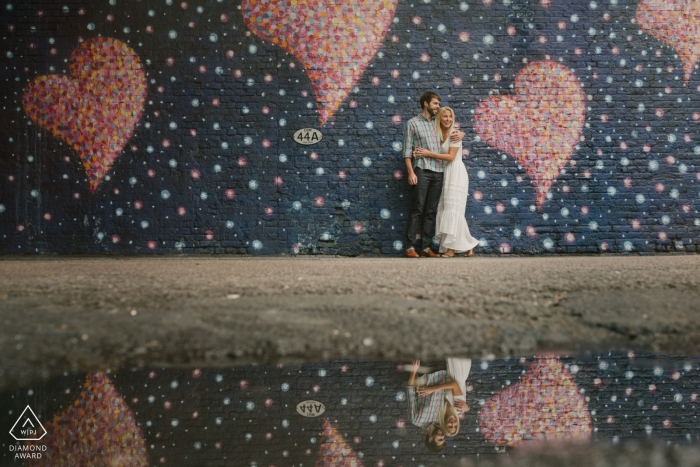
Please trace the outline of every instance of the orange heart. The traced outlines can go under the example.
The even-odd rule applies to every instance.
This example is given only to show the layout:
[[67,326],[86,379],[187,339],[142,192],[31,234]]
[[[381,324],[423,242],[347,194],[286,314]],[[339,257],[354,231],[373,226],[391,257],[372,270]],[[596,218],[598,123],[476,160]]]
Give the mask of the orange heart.
[[577,77],[567,67],[551,61],[537,61],[528,65],[517,74],[514,84],[515,96],[491,97],[481,102],[476,111],[475,128],[479,136],[489,145],[507,153],[525,168],[535,188],[538,208],[541,207],[552,184],[566,164],[579,140],[585,119],[585,106],[584,95]]
[[105,373],[97,372],[88,375],[82,391],[73,404],[45,425],[48,435],[41,441],[34,443],[48,446],[41,458],[28,461],[29,466],[60,466],[93,467],[116,466],[145,467],[149,464],[146,449],[141,431],[132,413]]
[[640,28],[652,36],[657,38],[673,47],[679,55],[683,64],[685,76],[685,82],[688,83],[691,74],[700,57],[700,3],[696,0],[642,0],[638,5],[636,16]]
[[145,71],[138,56],[127,44],[116,39],[97,37],[81,43],[71,54],[69,63],[72,76],[58,75],[40,76],[31,82],[24,93],[23,100],[25,111],[34,122],[65,141],[78,153],[87,173],[91,192],[95,191],[131,136],[143,110],[147,87]]
[[590,439],[592,427],[590,414],[585,401],[572,377],[557,358],[538,358],[519,382],[503,392],[487,400],[479,414],[481,431],[484,437],[494,444],[512,446],[524,439]]
[[379,48],[388,29],[395,12],[397,0],[362,0],[350,2],[340,2],[332,0],[283,0],[271,2],[266,0],[242,0],[243,19],[248,28],[258,36],[279,46],[291,53],[303,64],[316,94],[322,126],[334,114],[359,79]]

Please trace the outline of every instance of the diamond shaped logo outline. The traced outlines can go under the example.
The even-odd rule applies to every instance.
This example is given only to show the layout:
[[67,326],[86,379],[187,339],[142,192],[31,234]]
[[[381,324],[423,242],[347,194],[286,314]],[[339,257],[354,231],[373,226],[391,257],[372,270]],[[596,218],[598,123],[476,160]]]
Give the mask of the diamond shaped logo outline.
[[[21,414],[18,419],[12,427],[9,432],[13,438],[18,441],[38,441],[42,439],[47,434],[47,430],[43,426],[29,405],[28,405]],[[31,416],[36,423],[41,429],[43,433],[39,437],[25,438],[18,438],[13,432],[17,426],[21,421],[25,420],[24,424],[19,428],[24,428],[27,419],[33,426],[32,420],[28,414],[26,418],[23,418],[28,409],[31,414]]]

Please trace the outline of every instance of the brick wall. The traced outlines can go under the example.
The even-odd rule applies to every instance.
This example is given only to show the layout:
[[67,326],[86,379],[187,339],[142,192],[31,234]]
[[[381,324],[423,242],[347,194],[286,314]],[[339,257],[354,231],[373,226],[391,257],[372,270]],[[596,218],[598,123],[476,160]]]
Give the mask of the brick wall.
[[[466,133],[464,159],[470,178],[466,217],[483,253],[530,254],[620,252],[643,253],[696,251],[700,220],[697,210],[700,147],[697,62],[700,46],[692,32],[700,21],[690,2],[611,0],[513,0],[333,2],[260,2],[141,0],[21,2],[5,0],[0,21],[2,47],[0,79],[5,89],[0,118],[0,253],[58,253],[182,254],[186,253],[396,255],[403,251],[409,189],[401,156],[403,123],[419,112],[418,97],[426,90],[438,91]],[[295,130],[317,128],[324,136],[318,144],[305,146],[293,141]]]
[[[411,424],[406,401],[407,374],[393,362],[335,361],[283,366],[247,366],[228,368],[122,370],[107,375],[118,392],[105,392],[105,386],[85,385],[85,375],[65,375],[34,387],[2,393],[0,408],[9,430],[27,404],[33,408],[45,426],[56,416],[66,412],[60,433],[49,426],[47,430],[59,439],[70,430],[71,410],[93,411],[98,401],[111,407],[120,406],[113,398],[122,397],[128,409],[120,411],[121,424],[133,419],[140,428],[150,465],[282,465],[295,466],[314,465],[323,444],[323,420],[328,420],[340,437],[364,465],[409,466],[432,465],[437,457],[453,458],[490,456],[509,451],[513,445],[522,445],[545,439],[571,438],[579,425],[592,441],[614,443],[653,437],[680,444],[697,442],[699,435],[697,417],[697,389],[700,376],[697,358],[651,354],[601,353],[555,359],[529,358],[486,361],[474,360],[467,382],[467,402],[471,408],[462,422],[459,435],[448,439],[446,449],[438,455],[427,452],[423,445],[425,431]],[[122,445],[119,425],[101,424],[98,432],[73,433],[86,439],[106,439],[116,447]],[[295,409],[298,403],[309,399],[324,403],[326,412],[317,418],[304,418]],[[2,466],[12,460],[7,447],[12,441],[6,433],[2,441]],[[509,433],[519,439],[505,442]]]

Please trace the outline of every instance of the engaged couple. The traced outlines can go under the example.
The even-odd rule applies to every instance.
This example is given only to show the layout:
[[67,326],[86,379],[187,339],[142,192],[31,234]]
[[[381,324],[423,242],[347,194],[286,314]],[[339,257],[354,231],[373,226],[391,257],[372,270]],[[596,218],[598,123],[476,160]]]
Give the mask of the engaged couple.
[[407,384],[407,398],[409,415],[412,424],[426,430],[425,447],[431,452],[440,452],[445,448],[446,444],[445,436],[453,437],[458,434],[460,427],[460,420],[465,412],[469,411],[469,407],[466,402],[466,381],[469,375],[471,367],[471,360],[463,358],[447,358],[445,369],[416,378],[420,365],[420,360],[413,361],[409,378]]
[[[466,169],[461,159],[462,151],[462,141],[466,133],[454,129],[455,117],[453,110],[448,107],[440,107],[441,99],[437,93],[427,92],[420,97],[421,113],[407,122],[404,130],[403,155],[408,174],[408,183],[412,186],[411,197],[411,208],[408,220],[405,243],[406,247],[405,256],[410,258],[427,257],[452,257],[456,254],[471,256],[479,242],[471,236],[465,216],[469,180]],[[439,255],[430,248],[434,237],[439,241]],[[419,228],[421,232],[420,242],[416,239]]]

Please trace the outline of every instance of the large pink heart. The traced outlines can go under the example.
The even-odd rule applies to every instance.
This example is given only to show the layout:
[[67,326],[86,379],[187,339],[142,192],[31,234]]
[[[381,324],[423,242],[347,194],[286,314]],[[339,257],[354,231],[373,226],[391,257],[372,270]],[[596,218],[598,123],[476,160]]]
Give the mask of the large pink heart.
[[331,118],[359,79],[379,48],[388,29],[395,12],[397,0],[360,0],[351,2],[328,0],[242,0],[244,22],[256,35],[281,47],[295,56],[304,66],[316,94],[321,124]]
[[145,71],[138,56],[127,44],[116,39],[97,37],[81,43],[72,53],[69,61],[71,76],[59,75],[40,76],[30,83],[23,96],[24,109],[32,120],[66,142],[78,153],[87,173],[91,192],[95,191],[130,137],[141,116],[147,91]]
[[572,377],[557,358],[538,358],[519,382],[503,392],[487,400],[479,414],[482,435],[493,444],[513,446],[523,439],[539,440],[568,439],[590,439],[592,427],[590,414],[585,401]]
[[476,111],[475,128],[480,137],[488,144],[512,156],[527,172],[535,188],[538,208],[541,207],[552,184],[568,161],[580,137],[585,118],[585,108],[584,95],[577,77],[567,67],[551,61],[537,61],[528,65],[519,72],[514,83],[514,96],[491,97],[481,102]]
[[685,75],[685,82],[687,83],[694,68],[700,57],[700,3],[696,0],[642,0],[638,6],[636,16],[640,28],[652,36],[657,38],[670,45],[677,51],[682,61]]
[[145,467],[149,465],[147,452],[142,434],[133,414],[104,372],[89,374],[77,400],[45,425],[47,436],[33,444],[46,445],[48,449],[41,458],[30,461],[26,464],[33,467],[46,466],[64,466],[87,467],[118,466]]

